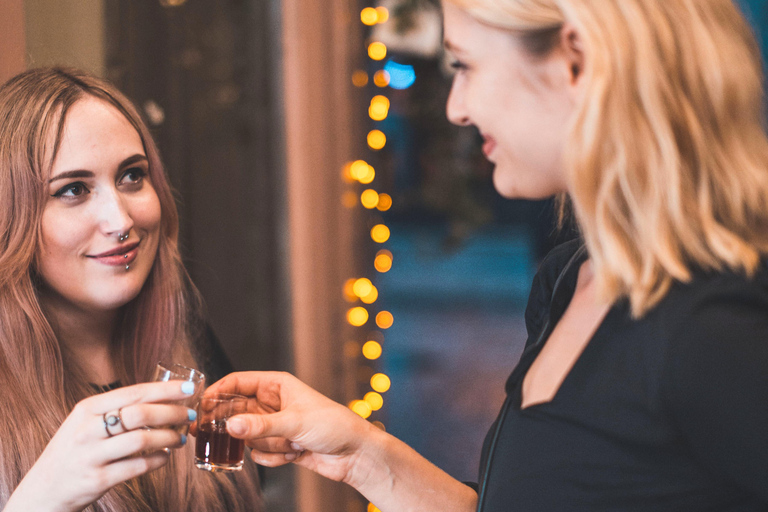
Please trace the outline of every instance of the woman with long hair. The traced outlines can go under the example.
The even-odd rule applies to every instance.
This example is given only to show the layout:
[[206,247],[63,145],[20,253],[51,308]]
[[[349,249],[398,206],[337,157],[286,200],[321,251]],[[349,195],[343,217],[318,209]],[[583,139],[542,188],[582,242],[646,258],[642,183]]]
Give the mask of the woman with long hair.
[[192,392],[179,382],[149,383],[158,360],[198,366],[193,348],[199,322],[199,298],[182,265],[177,245],[178,217],[171,190],[152,137],[134,106],[110,83],[74,69],[43,68],[21,73],[0,87],[0,431],[0,507],[7,511],[241,511],[258,509],[259,492],[253,464],[236,477],[210,474],[194,468],[192,445],[170,426],[194,421],[194,411],[172,404]]
[[477,487],[457,482],[391,436],[285,374],[239,373],[215,383],[209,391],[235,391],[250,395],[253,413],[229,421],[229,432],[248,441],[255,460],[274,467],[290,461],[355,487],[384,512],[420,511],[701,510],[736,511],[768,510],[768,230],[768,141],[763,129],[763,93],[758,51],[749,27],[732,0],[443,0],[445,44],[456,70],[446,112],[453,123],[476,126],[484,140],[483,151],[495,165],[494,186],[505,197],[540,198],[559,194],[569,206],[583,237],[555,248],[542,263],[533,284],[526,313],[529,344],[506,384],[507,398],[485,442]]

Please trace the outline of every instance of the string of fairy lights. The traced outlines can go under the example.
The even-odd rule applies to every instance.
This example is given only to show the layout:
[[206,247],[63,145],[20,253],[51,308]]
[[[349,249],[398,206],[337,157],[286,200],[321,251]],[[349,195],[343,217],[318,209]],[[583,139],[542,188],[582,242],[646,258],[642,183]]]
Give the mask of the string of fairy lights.
[[[384,332],[393,325],[394,319],[390,311],[380,310],[374,315],[379,294],[378,290],[369,277],[348,278],[344,286],[343,294],[351,307],[347,310],[346,319],[349,324],[361,328],[370,322],[372,316],[378,330],[368,333],[363,343],[353,343],[355,357],[363,356],[366,360],[375,361],[383,355]],[[384,212],[392,208],[392,197],[376,190],[376,170],[365,160],[361,159],[346,164],[343,170],[343,179],[349,185],[342,198],[344,205],[353,209],[360,205],[367,210]],[[387,46],[380,41],[369,41],[366,46],[370,67],[381,67],[373,73],[372,81],[378,93],[372,96],[368,108],[368,117],[375,123],[385,120],[389,114],[390,102],[385,93],[390,83],[390,73],[382,67],[387,54]],[[353,400],[348,404],[349,408],[362,417],[368,419],[385,404],[383,395],[391,388],[391,379],[383,373],[374,373],[366,384],[370,386],[362,398]],[[360,12],[360,22],[369,27],[388,22],[390,12],[384,7],[367,7]],[[376,272],[385,273],[392,269],[393,257],[392,252],[382,247],[375,254],[373,266]],[[382,130],[375,128],[369,130],[365,139],[370,152],[378,152],[386,146],[387,138]],[[381,245],[390,239],[390,230],[382,221],[375,221],[369,233],[374,243]],[[352,75],[352,83],[359,88],[366,88],[371,80],[368,71],[358,69]],[[385,427],[378,421],[374,421],[381,428]]]

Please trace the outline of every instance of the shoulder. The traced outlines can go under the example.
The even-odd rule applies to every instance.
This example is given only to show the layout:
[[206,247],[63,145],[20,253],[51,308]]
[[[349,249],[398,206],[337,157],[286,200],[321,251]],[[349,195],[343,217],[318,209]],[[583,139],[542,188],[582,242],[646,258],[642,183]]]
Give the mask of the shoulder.
[[525,314],[526,325],[530,342],[542,328],[549,312],[552,294],[558,279],[567,265],[584,247],[582,239],[574,239],[559,245],[552,249],[542,261],[533,279]]

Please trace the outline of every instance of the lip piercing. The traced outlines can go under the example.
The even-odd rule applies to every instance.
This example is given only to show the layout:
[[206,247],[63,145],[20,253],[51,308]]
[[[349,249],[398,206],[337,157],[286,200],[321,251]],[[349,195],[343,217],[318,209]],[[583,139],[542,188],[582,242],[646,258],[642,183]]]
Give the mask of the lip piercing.
[[118,238],[120,242],[126,241],[129,237],[129,233],[124,234],[122,233],[118,233]]
[[125,270],[128,271],[130,269],[130,265],[129,264],[125,266]]
[[125,254],[124,257],[125,258],[127,259],[128,258],[128,254]]

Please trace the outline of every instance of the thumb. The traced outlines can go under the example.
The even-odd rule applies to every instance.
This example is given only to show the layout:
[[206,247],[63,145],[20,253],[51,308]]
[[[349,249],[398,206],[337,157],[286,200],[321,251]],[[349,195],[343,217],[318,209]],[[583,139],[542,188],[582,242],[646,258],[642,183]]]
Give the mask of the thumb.
[[234,437],[246,440],[252,440],[265,437],[286,437],[287,433],[281,427],[286,423],[282,413],[278,413],[264,414],[251,413],[238,415],[234,416],[227,421],[227,431]]

